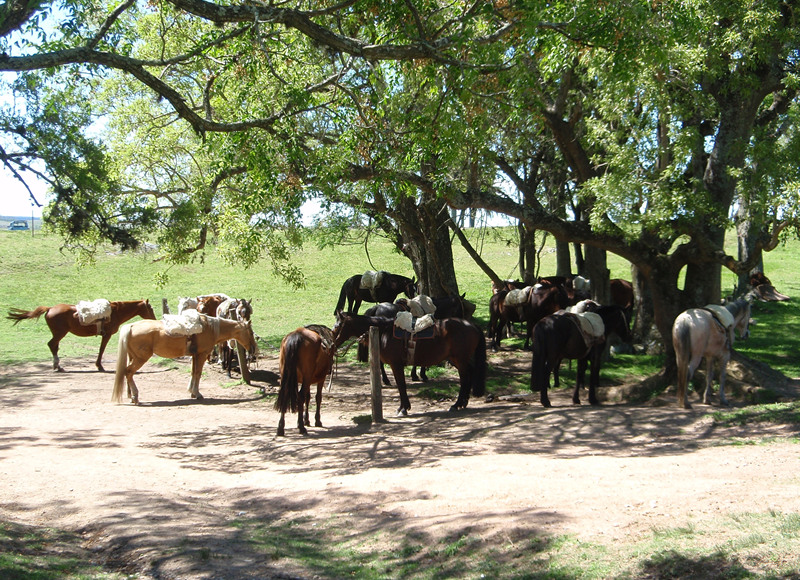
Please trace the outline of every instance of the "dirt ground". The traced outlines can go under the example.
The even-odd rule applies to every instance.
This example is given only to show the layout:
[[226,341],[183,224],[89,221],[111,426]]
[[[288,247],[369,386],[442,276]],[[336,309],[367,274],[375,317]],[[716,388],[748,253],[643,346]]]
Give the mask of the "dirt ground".
[[[424,401],[411,389],[412,413],[406,418],[393,417],[398,401],[395,388],[383,389],[386,423],[374,424],[358,420],[370,414],[368,371],[340,364],[330,393],[323,394],[322,428],[311,427],[307,436],[298,435],[294,418],[287,418],[287,436],[275,437],[278,415],[259,392],[277,393],[277,360],[273,354],[259,361],[251,386],[236,385],[213,366],[201,381],[202,403],[188,398],[186,360],[169,369],[148,362],[137,377],[142,405],[110,403],[113,373],[97,373],[91,360],[62,360],[67,373],[53,373],[48,362],[0,369],[0,518],[7,521],[79,531],[94,556],[147,578],[207,578],[294,577],[297,572],[277,570],[239,538],[232,521],[247,517],[276,523],[308,517],[317,522],[343,517],[356,529],[419,533],[435,539],[463,531],[494,541],[546,534],[569,534],[598,543],[640,537],[656,528],[688,525],[731,512],[800,511],[796,484],[800,461],[796,444],[779,442],[783,435],[797,435],[776,427],[716,428],[708,414],[715,409],[696,400],[691,411],[676,408],[673,393],[649,405],[606,402],[598,407],[572,406],[569,392],[551,393],[554,408],[544,410],[535,398],[472,400],[466,412],[447,413],[451,401]],[[490,355],[490,364],[504,372],[529,373],[529,354]],[[779,441],[768,445],[718,446],[730,437],[756,438],[775,435]],[[112,370],[115,354],[105,354],[105,367]],[[202,550],[216,557],[197,558]]]

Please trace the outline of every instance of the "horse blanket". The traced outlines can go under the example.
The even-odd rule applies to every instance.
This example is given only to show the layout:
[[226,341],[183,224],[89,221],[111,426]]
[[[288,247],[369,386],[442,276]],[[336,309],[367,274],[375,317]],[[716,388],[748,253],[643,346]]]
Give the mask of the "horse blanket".
[[375,271],[367,270],[361,277],[360,288],[363,289],[369,290],[374,300],[377,300],[375,292],[382,284],[384,275],[388,272],[382,271]]
[[80,324],[86,326],[101,320],[109,319],[111,315],[111,306],[109,301],[105,299],[99,299],[92,301],[80,301],[76,306],[77,314]]
[[509,291],[504,300],[505,305],[515,307],[527,303],[530,293],[534,288],[534,286],[527,286],[521,289],[516,289]]
[[407,301],[408,306],[412,315],[417,318],[421,318],[427,315],[433,315],[436,310],[436,306],[428,295],[420,295]]
[[418,333],[434,325],[434,320],[431,314],[427,314],[418,318],[413,316],[412,312],[403,311],[398,313],[395,319],[395,326],[412,334]]
[[202,332],[203,326],[200,317],[200,313],[193,309],[188,309],[177,315],[164,314],[162,320],[165,330],[169,335],[176,336],[190,336]]

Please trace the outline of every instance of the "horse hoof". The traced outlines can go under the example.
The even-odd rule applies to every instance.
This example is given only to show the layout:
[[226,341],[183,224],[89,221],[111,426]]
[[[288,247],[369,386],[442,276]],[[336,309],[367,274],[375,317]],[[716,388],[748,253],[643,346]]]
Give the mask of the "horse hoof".
[[277,431],[276,435],[280,437],[285,436],[285,432],[283,428],[278,428]]
[[398,417],[403,417],[407,416],[408,413],[406,409],[400,408],[402,409],[398,409],[397,414]]
[[199,401],[204,399],[204,397],[200,394],[198,393],[196,397],[197,400]]
[[449,408],[449,412],[457,412],[460,408],[458,405],[454,404]]

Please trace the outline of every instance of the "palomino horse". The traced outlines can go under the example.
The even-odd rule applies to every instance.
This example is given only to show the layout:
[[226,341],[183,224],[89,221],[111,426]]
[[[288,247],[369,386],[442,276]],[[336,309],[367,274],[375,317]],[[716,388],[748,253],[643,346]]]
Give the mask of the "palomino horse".
[[614,333],[627,343],[631,338],[628,321],[623,308],[616,305],[601,306],[592,301],[587,301],[593,305],[585,310],[599,315],[603,325],[603,336],[587,344],[573,313],[561,312],[543,318],[534,328],[531,389],[535,391],[539,388],[541,401],[544,407],[551,407],[547,393],[550,373],[553,373],[553,388],[559,388],[559,367],[563,359],[577,359],[576,385],[573,394],[573,404],[580,405],[580,391],[584,385],[586,369],[591,363],[589,383],[589,402],[593,405],[599,404],[595,391],[599,385],[599,374],[607,340]]
[[331,329],[321,325],[312,325],[296,329],[282,340],[279,360],[281,383],[275,407],[281,414],[277,430],[277,436],[285,436],[285,413],[289,411],[298,413],[298,429],[301,434],[307,434],[306,426],[310,426],[309,410],[310,404],[310,384],[317,384],[316,400],[315,427],[322,427],[321,412],[322,388],[326,378],[331,372],[336,349]]
[[[221,303],[217,309],[217,316],[221,318],[238,321],[250,321],[253,312],[251,300],[229,298]],[[233,345],[230,340],[219,344],[220,356],[220,360],[222,368],[227,371],[227,375],[230,379],[233,365]],[[237,354],[239,365],[243,380],[250,385],[250,376],[247,357],[243,347],[237,343]]]
[[492,346],[495,351],[499,349],[502,336],[502,329],[510,322],[523,322],[527,323],[526,338],[523,348],[527,349],[530,342],[534,325],[544,317],[569,306],[569,298],[564,287],[560,285],[543,282],[530,287],[526,300],[518,306],[508,306],[505,301],[510,291],[501,290],[492,296],[489,303],[490,317],[488,334],[492,341]]
[[386,272],[380,272],[380,281],[376,288],[362,288],[362,275],[356,275],[349,278],[343,284],[337,305],[334,312],[335,315],[344,310],[345,302],[347,302],[347,312],[357,314],[362,301],[378,303],[383,302],[393,302],[400,293],[404,293],[407,297],[412,298],[416,295],[416,284],[414,279]]
[[[471,322],[456,317],[434,321],[430,338],[424,338],[418,335],[414,339],[405,331],[395,328],[393,318],[371,317],[339,312],[333,331],[337,347],[349,338],[362,336],[372,325],[380,329],[380,360],[391,367],[401,400],[397,415],[406,415],[411,406],[406,390],[404,368],[408,363],[428,367],[447,360],[458,370],[460,385],[459,397],[451,407],[450,412],[467,407],[471,391],[474,396],[482,396],[485,391],[487,365],[486,360],[486,346],[483,332]],[[408,348],[414,343],[414,348]]]
[[165,358],[176,358],[189,355],[192,357],[192,373],[188,389],[192,398],[203,399],[199,391],[199,382],[202,370],[209,354],[218,342],[234,339],[241,344],[251,353],[255,353],[256,343],[250,322],[239,322],[200,315],[199,319],[203,330],[190,336],[167,334],[163,321],[155,320],[145,320],[123,326],[120,331],[116,370],[112,401],[121,402],[123,384],[127,381],[128,395],[134,404],[139,405],[138,390],[132,376],[155,354]]
[[678,403],[685,408],[691,408],[688,398],[688,385],[701,360],[706,358],[706,386],[703,397],[703,403],[707,404],[712,388],[714,361],[719,362],[720,372],[719,398],[721,403],[727,406],[728,402],[724,392],[727,367],[731,354],[731,350],[734,339],[734,331],[738,330],[740,338],[744,339],[749,336],[750,304],[747,300],[740,299],[725,305],[725,310],[730,314],[730,318],[718,314],[713,306],[686,310],[675,319],[672,329],[672,337],[677,367],[677,389]]
[[78,317],[76,306],[67,304],[59,304],[50,307],[40,306],[30,312],[14,308],[10,309],[7,318],[14,320],[15,325],[21,320],[38,318],[44,313],[46,322],[52,334],[51,340],[47,343],[53,357],[53,369],[63,372],[58,355],[60,341],[70,332],[80,337],[101,336],[101,342],[99,352],[95,363],[98,370],[104,372],[101,360],[109,339],[116,333],[121,325],[137,315],[143,318],[152,320],[156,318],[153,309],[148,300],[138,300],[134,301],[110,301],[111,311],[110,318],[101,322],[82,325]]

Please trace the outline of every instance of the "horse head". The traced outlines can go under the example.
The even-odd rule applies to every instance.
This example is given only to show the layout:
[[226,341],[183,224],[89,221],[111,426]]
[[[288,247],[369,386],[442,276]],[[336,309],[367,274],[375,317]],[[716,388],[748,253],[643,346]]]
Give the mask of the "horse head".
[[149,299],[145,299],[142,303],[141,307],[142,313],[140,313],[141,318],[155,320],[156,318],[153,307],[149,302]]
[[407,281],[403,290],[405,294],[408,298],[414,298],[418,292],[417,283],[416,285],[415,276],[410,279],[406,279]]
[[239,300],[235,310],[236,319],[240,321],[250,320],[252,315],[253,310],[251,304],[252,300],[249,301],[244,299]]

